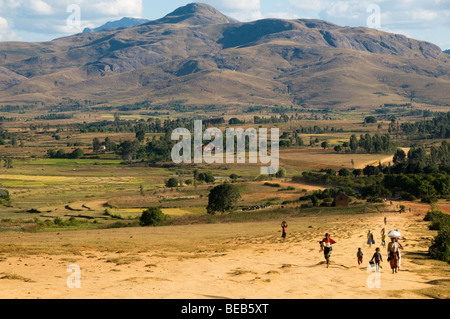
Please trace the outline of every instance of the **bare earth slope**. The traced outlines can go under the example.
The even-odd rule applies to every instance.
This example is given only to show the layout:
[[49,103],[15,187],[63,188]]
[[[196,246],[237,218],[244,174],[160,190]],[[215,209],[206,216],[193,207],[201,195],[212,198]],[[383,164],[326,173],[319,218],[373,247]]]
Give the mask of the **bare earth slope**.
[[[427,208],[421,204],[413,206],[413,214],[393,213],[393,207],[387,206],[385,212],[361,214],[350,216],[308,217],[289,220],[288,237],[282,241],[278,223],[269,222],[118,229],[98,231],[26,234],[1,234],[0,282],[3,288],[0,293],[1,298],[147,298],[155,299],[174,298],[259,298],[278,299],[307,298],[346,299],[386,298],[449,298],[449,290],[445,283],[449,277],[444,264],[427,258],[426,253],[434,232],[427,231],[427,223],[422,220]],[[393,275],[386,261],[386,251],[380,244],[380,231],[382,227],[401,229],[403,236],[402,270]],[[336,241],[330,268],[326,269],[318,243],[328,231]],[[380,246],[384,261],[378,284],[368,263],[376,246]],[[71,273],[67,272],[67,267],[74,264],[80,266],[81,288],[68,288],[67,281]],[[376,244],[369,249],[365,243],[366,233],[369,229],[374,232]],[[362,247],[364,254],[364,265],[358,266],[356,259],[357,247]],[[382,224],[386,215],[387,225]]]

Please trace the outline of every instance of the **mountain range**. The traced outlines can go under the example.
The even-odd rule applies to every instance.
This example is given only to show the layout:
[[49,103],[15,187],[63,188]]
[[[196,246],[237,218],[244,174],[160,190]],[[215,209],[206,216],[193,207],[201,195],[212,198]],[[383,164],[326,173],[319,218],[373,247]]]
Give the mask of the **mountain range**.
[[192,3],[179,8],[162,18],[129,27],[115,24],[47,42],[36,43],[22,42],[0,42],[0,104],[29,104],[41,102],[46,105],[58,103],[65,99],[88,100],[103,104],[116,105],[148,101],[154,104],[166,104],[173,101],[190,105],[248,106],[253,105],[296,105],[305,107],[346,109],[350,107],[374,108],[384,103],[400,103],[413,102],[433,107],[450,105],[450,57],[434,44],[368,28],[343,27],[322,20],[302,19],[291,20],[277,19],[265,19],[249,22],[240,22],[228,17],[208,4]]
[[95,32],[107,30],[114,30],[132,27],[148,22],[151,20],[134,18],[127,17],[121,18],[123,19],[108,22],[101,26],[93,29],[89,28],[85,28],[82,32]]

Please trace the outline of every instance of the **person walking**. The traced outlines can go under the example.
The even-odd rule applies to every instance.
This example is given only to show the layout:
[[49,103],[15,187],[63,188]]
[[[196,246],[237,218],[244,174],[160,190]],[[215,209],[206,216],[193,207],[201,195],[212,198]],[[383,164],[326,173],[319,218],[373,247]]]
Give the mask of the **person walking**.
[[286,238],[287,233],[287,229],[288,225],[286,221],[284,221],[281,223],[282,233],[282,238]]
[[336,243],[336,241],[331,238],[329,233],[327,233],[326,232],[325,237],[320,243],[321,247],[321,251],[323,251],[326,262],[327,268],[329,268],[330,260],[332,249],[332,245]]
[[385,237],[386,239],[385,229],[384,227],[381,231],[381,244],[384,248],[386,246]]
[[361,265],[363,261],[363,253],[361,249],[362,248],[358,248],[357,254],[355,255],[357,255],[357,259],[358,265]]
[[399,260],[399,255],[398,251],[399,249],[399,245],[396,239],[397,238],[391,238],[391,242],[389,243],[387,248],[388,258],[389,263],[392,270],[392,273],[397,273],[399,266],[398,262]]
[[373,238],[373,233],[369,230],[367,234],[367,243],[369,246],[370,248],[371,246],[371,245],[375,243],[374,239]]
[[379,272],[381,267],[382,257],[381,253],[380,252],[380,248],[377,247],[375,252],[371,260],[370,259],[370,263],[374,262],[376,266],[376,271]]

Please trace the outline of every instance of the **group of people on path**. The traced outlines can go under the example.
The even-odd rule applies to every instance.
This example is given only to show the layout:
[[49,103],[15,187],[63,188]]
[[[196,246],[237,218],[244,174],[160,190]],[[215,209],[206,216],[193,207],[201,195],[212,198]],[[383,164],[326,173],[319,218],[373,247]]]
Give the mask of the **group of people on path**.
[[[399,237],[392,237],[390,242],[387,247],[388,261],[392,270],[392,273],[397,273],[400,268],[401,264],[401,251],[403,248],[399,241]],[[377,247],[369,263],[375,266],[378,272],[382,266],[381,262],[383,261],[379,246]],[[372,244],[376,244],[373,238],[373,234],[369,229],[367,236],[367,243],[370,248]],[[381,231],[381,244],[384,248],[386,245],[386,236],[385,227]],[[357,257],[358,265],[362,265],[363,252],[362,254],[361,248],[358,248]],[[386,223],[386,217],[385,219],[385,225]],[[397,229],[393,231],[398,231]]]
[[[400,243],[398,237],[392,237],[387,247],[388,261],[392,270],[392,273],[397,273],[401,265],[401,251],[403,247]],[[320,251],[324,253],[324,257],[326,261],[326,267],[329,268],[332,249],[332,245],[336,243],[336,241],[330,237],[330,233],[326,233],[324,238],[319,242],[320,246]],[[381,271],[383,259],[382,257],[380,248],[377,247],[369,263],[375,267],[376,267],[376,271]],[[367,244],[371,247],[375,242],[373,234],[369,229],[367,236]],[[358,248],[357,255],[357,261],[360,266],[363,262],[363,253],[360,247]],[[282,229],[282,237],[286,238],[288,224],[284,220],[281,225]],[[382,228],[381,233],[381,244],[384,248],[386,245],[385,239],[386,235],[385,228]],[[386,225],[386,216],[383,221]]]

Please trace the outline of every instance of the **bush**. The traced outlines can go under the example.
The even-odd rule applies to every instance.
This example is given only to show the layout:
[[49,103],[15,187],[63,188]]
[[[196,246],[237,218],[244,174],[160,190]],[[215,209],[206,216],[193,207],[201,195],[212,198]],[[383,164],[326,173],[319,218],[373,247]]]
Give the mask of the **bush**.
[[198,181],[203,181],[207,183],[214,183],[215,179],[215,178],[211,172],[208,172],[204,173],[200,173],[198,176]]
[[438,230],[438,235],[434,238],[433,243],[429,248],[430,257],[440,260],[446,261],[450,263],[450,215],[445,214],[435,208],[432,211],[428,212],[424,219],[426,221],[431,221],[429,228],[431,230]]
[[8,191],[6,190],[0,189],[0,203],[5,202],[9,202],[10,200],[10,195]]
[[450,225],[450,215],[445,214],[441,212],[441,211],[437,209],[433,209],[433,210],[428,212],[424,218],[424,221],[430,221],[431,223],[429,227],[430,230],[440,230],[442,226],[449,225]]
[[441,227],[431,246],[429,248],[429,252],[432,257],[436,259],[445,261],[450,263],[450,224],[446,224],[445,226]]
[[151,207],[142,212],[142,214],[139,219],[140,221],[140,225],[143,226],[147,226],[151,225],[155,226],[167,220],[169,216],[163,213],[159,207]]
[[179,183],[177,179],[173,177],[169,179],[165,182],[166,187],[171,187],[169,188],[177,187]]
[[272,183],[266,182],[265,181],[264,186],[277,187],[281,187],[281,185],[277,183]]

